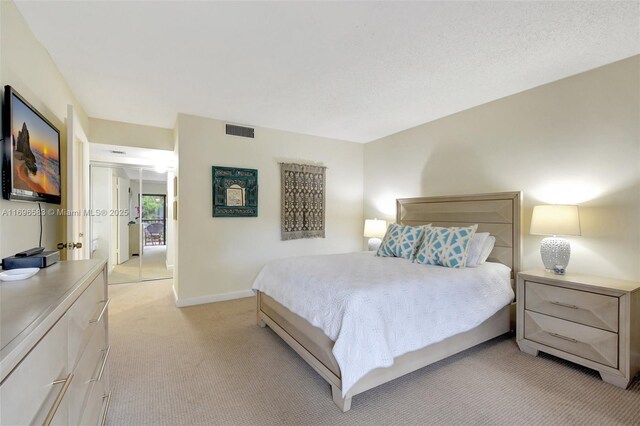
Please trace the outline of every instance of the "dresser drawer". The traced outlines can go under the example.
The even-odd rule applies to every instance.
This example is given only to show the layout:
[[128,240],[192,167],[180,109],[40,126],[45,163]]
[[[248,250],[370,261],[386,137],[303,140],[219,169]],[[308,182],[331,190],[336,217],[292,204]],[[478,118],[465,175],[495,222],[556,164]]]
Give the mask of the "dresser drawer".
[[69,321],[69,367],[74,369],[85,346],[89,341],[94,330],[97,322],[102,320],[107,311],[106,306],[108,303],[105,293],[105,287],[104,276],[101,272],[85,290],[68,311]]
[[[49,331],[6,379],[0,387],[0,425],[17,425],[42,424],[49,413],[56,413],[51,424],[66,424],[67,418],[68,386],[64,379],[73,381],[73,377],[69,377],[67,369],[67,335],[66,316],[63,316]],[[62,397],[57,409],[55,409],[57,397]]]
[[525,309],[541,313],[609,331],[618,332],[618,306],[620,300],[616,297],[548,285],[525,280]]
[[98,322],[89,342],[85,348],[74,372],[74,381],[70,387],[69,392],[70,401],[69,406],[69,412],[70,424],[81,424],[80,420],[85,409],[91,389],[96,382],[102,381],[109,353],[106,347],[105,328],[104,319]]
[[105,419],[109,408],[110,398],[107,391],[105,379],[104,379],[99,382],[95,382],[93,386],[87,402],[87,404],[81,420],[79,424],[84,425],[101,425],[103,420]]
[[618,368],[618,334],[591,327],[533,312],[524,311],[524,338],[536,342],[552,347],[577,356],[614,368]]

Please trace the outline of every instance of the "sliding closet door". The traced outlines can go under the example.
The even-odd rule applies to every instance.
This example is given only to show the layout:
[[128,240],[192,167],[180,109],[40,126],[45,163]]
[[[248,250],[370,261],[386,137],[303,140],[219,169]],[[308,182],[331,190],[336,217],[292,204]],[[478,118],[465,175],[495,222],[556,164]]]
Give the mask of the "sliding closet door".
[[140,204],[135,200],[139,192],[141,171],[139,167],[112,166],[92,164],[90,172],[91,178],[91,258],[108,258],[109,284],[115,284],[140,281],[141,277],[140,268],[140,215],[135,207]]
[[167,255],[172,253],[172,217],[169,213],[169,205],[167,187],[170,174],[138,166],[110,165],[95,163],[90,166],[92,214],[91,219],[91,258],[108,258],[109,284],[117,284],[159,279],[173,278],[172,261],[168,261]]
[[143,252],[141,259],[141,272],[143,280],[172,278],[172,271],[167,260],[168,248],[172,242],[169,241],[167,229],[169,224],[167,186],[168,173],[151,170],[143,170],[142,175],[141,206],[140,210],[143,230],[142,238]]

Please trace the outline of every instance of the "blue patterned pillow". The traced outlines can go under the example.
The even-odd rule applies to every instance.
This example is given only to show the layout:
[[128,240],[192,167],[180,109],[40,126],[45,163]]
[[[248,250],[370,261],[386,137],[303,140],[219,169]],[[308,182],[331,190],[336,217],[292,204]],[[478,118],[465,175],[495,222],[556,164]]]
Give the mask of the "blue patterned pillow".
[[419,247],[423,239],[426,229],[429,225],[416,227],[408,226],[404,226],[396,224],[391,224],[388,229],[378,250],[375,256],[386,257],[399,257],[411,260],[414,259],[416,249]]
[[468,252],[468,248],[477,228],[477,224],[469,227],[428,227],[424,241],[418,250],[415,260],[417,263],[426,264],[439,265],[452,268],[464,268]]

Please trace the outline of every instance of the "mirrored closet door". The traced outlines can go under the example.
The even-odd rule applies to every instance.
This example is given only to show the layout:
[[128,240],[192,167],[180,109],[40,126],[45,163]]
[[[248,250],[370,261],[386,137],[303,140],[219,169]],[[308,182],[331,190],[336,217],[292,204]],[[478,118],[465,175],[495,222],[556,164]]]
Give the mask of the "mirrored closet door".
[[168,229],[167,186],[168,172],[159,172],[143,167],[93,163],[90,170],[92,215],[91,220],[91,258],[108,258],[109,284],[137,282],[145,280],[172,278],[172,271],[166,257],[173,242],[169,240]]
[[139,193],[139,203],[141,216],[142,236],[141,274],[143,280],[171,278],[172,274],[168,260],[170,243],[169,228],[168,200],[167,191],[168,173],[151,170],[142,170],[142,188]]

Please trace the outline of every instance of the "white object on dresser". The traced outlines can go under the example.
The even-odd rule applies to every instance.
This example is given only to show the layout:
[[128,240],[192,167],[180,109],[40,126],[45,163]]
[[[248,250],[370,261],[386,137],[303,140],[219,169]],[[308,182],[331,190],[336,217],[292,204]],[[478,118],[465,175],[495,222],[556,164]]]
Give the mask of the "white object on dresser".
[[0,293],[0,424],[98,424],[105,422],[110,398],[108,378],[108,310],[106,262],[102,260],[82,260],[56,263],[28,280],[1,284]]
[[640,370],[640,282],[628,281],[571,273],[560,275],[542,271],[527,271],[518,274],[517,293],[517,342],[521,350],[534,356],[542,351],[599,371],[602,380],[625,389]]
[[27,279],[39,272],[40,268],[16,268],[18,269],[13,269],[5,271],[0,272],[0,281],[17,281]]

